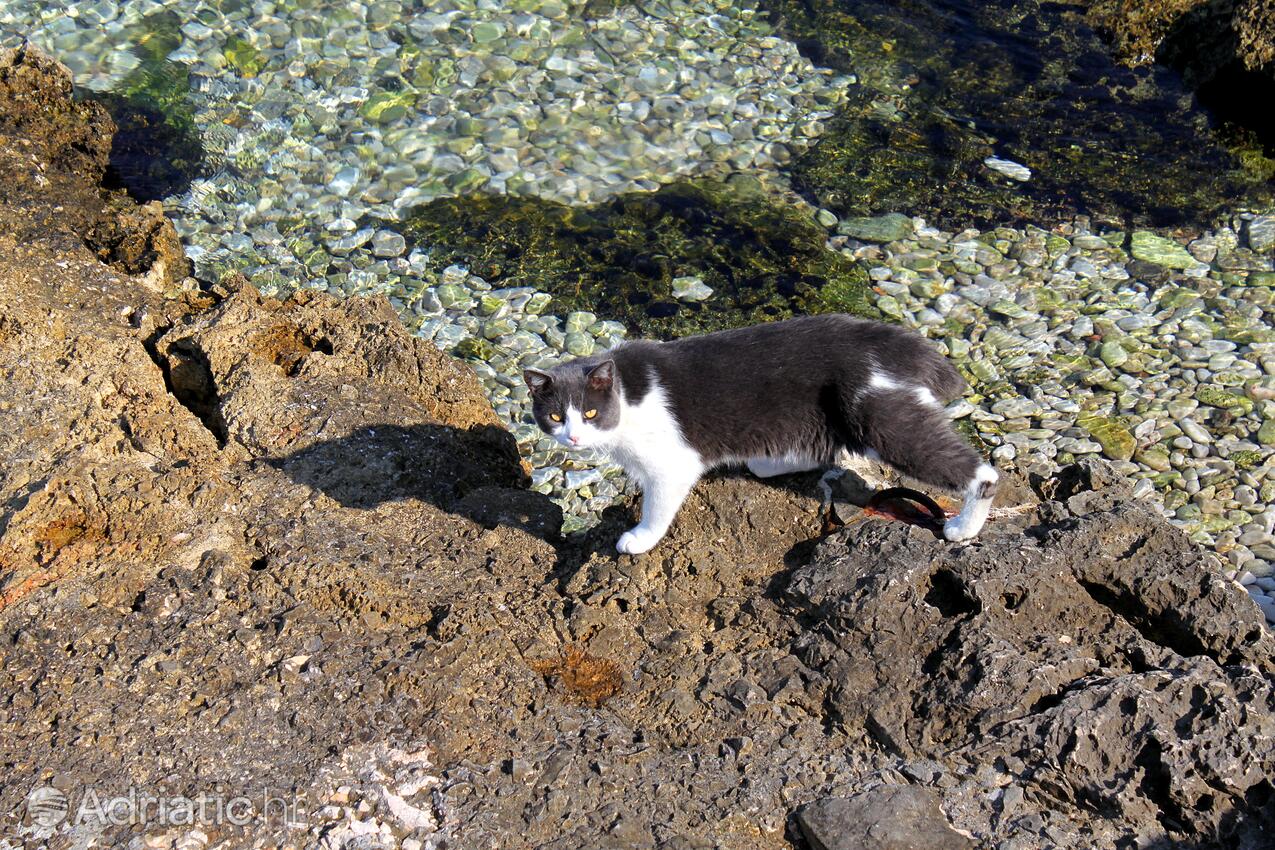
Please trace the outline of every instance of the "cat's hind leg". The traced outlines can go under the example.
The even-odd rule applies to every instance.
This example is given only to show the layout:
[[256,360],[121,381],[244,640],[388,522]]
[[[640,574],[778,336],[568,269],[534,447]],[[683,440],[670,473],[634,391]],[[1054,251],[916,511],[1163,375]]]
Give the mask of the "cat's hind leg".
[[900,398],[901,393],[891,393],[892,398],[869,402],[865,412],[865,443],[877,452],[881,460],[904,474],[927,484],[963,493],[964,501],[960,513],[945,523],[943,533],[949,541],[969,540],[979,533],[990,514],[999,476],[953,428],[946,416],[932,405]]

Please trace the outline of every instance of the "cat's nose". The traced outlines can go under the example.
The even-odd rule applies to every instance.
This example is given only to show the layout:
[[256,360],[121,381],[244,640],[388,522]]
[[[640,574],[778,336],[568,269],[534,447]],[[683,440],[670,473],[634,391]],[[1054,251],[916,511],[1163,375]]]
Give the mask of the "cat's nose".
[[574,446],[579,444],[580,439],[579,436],[573,436],[568,437],[570,443]]

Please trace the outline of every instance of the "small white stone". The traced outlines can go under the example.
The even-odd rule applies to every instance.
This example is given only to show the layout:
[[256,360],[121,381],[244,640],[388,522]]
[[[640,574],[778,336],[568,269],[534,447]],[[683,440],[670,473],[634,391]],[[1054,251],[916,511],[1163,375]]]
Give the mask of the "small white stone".
[[695,302],[704,301],[712,295],[713,289],[709,287],[697,276],[685,276],[672,279],[672,293],[678,300]]
[[995,157],[986,157],[983,162],[985,166],[1014,180],[1022,182],[1030,180],[1032,176],[1030,168],[1014,161]]
[[335,194],[344,197],[348,195],[359,181],[361,174],[360,169],[353,167],[346,167],[339,170],[326,187]]
[[383,258],[396,257],[402,254],[407,249],[404,237],[392,231],[383,229],[376,232],[372,240],[372,249],[375,256]]

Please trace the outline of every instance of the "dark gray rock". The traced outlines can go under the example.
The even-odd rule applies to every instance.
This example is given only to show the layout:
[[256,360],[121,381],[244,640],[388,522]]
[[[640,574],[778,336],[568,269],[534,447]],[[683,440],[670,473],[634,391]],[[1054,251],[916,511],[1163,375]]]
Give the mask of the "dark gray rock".
[[799,810],[796,818],[813,850],[966,850],[974,845],[967,837],[953,830],[940,809],[940,796],[933,791],[915,786],[882,786],[848,798],[836,797],[822,799]]
[[795,570],[784,592],[811,628],[793,643],[799,659],[827,677],[829,718],[851,735],[864,734],[903,758],[997,767],[983,782],[993,790],[1016,782],[1027,789],[1027,799],[1049,800],[1053,815],[1088,821],[1087,811],[1107,812],[1112,837],[1136,835],[1135,823],[1179,842],[1205,835],[1257,848],[1270,817],[1267,806],[1275,763],[1275,692],[1271,680],[1274,645],[1257,609],[1239,587],[1219,576],[1207,555],[1149,509],[1126,499],[1127,487],[1099,463],[1069,468],[1043,489],[1059,498],[1040,507],[1046,523],[1021,531],[992,528],[973,546],[955,547],[918,528],[886,523],[860,524],[824,541],[809,562]]

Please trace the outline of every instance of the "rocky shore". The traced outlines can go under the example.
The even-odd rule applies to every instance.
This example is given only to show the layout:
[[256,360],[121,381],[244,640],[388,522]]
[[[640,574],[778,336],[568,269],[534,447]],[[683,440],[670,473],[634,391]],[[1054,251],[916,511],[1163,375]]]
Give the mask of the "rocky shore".
[[[1275,644],[1256,605],[1203,549],[1136,495],[1127,471],[1087,456],[1056,471],[1015,454],[1002,499],[1026,507],[965,547],[839,504],[845,526],[825,535],[813,475],[768,484],[727,474],[702,483],[657,551],[619,559],[610,547],[633,505],[610,508],[593,531],[564,539],[560,508],[528,487],[527,473],[473,371],[406,330],[386,299],[300,293],[280,301],[233,277],[212,288],[168,277],[178,260],[155,249],[129,267],[96,239],[109,208],[119,244],[153,244],[169,231],[125,198],[101,190],[103,115],[66,99],[64,72],[28,53],[0,62],[0,451],[6,459],[0,486],[0,839],[7,846],[239,847],[850,848],[924,846],[937,848],[1266,847],[1275,824]],[[89,796],[245,796],[244,818],[80,817]]]
[[[1275,445],[1275,215],[1268,209],[1229,213],[1212,226],[1156,232],[1086,217],[1045,226],[946,227],[897,213],[863,219],[812,205],[791,193],[781,166],[818,145],[831,149],[797,170],[812,197],[835,208],[846,187],[820,190],[819,173],[856,174],[858,150],[837,151],[829,118],[846,97],[859,96],[896,125],[910,86],[904,62],[872,76],[863,32],[825,50],[839,74],[812,61],[760,10],[704,1],[630,5],[526,0],[506,10],[461,0],[419,10],[388,1],[354,4],[330,19],[315,9],[268,5],[254,11],[192,4],[184,20],[154,4],[15,3],[0,11],[0,44],[25,36],[58,51],[85,87],[145,95],[174,107],[166,121],[187,128],[204,160],[163,202],[204,286],[240,269],[265,295],[283,297],[301,287],[338,295],[383,294],[411,332],[469,363],[530,466],[532,487],[564,508],[568,533],[589,527],[627,494],[618,469],[589,457],[567,455],[532,424],[520,371],[611,346],[634,331],[665,336],[809,311],[873,311],[926,333],[958,363],[975,392],[954,409],[997,461],[1064,464],[1087,455],[1103,455],[1164,504],[1166,517],[1216,552],[1275,620],[1275,483],[1270,476]],[[1011,207],[1016,192],[1062,177],[989,146],[976,160],[978,185]],[[137,271],[150,243],[123,247],[105,224],[96,237],[127,271]],[[171,287],[188,272],[183,268],[157,273]],[[1250,23],[1261,3],[1235,4]],[[788,31],[810,34],[790,9]],[[168,224],[163,251],[180,250]],[[1120,175],[1105,181],[1137,193]]]

